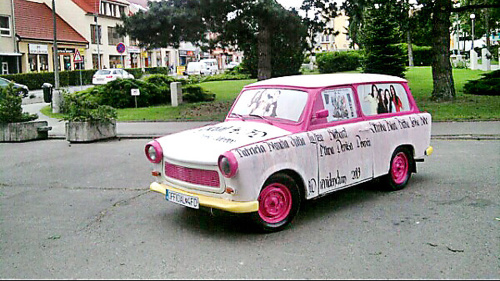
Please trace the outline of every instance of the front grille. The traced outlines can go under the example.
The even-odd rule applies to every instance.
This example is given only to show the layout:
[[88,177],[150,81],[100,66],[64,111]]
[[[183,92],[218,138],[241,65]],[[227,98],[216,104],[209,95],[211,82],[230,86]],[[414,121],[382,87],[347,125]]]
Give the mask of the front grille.
[[180,166],[166,162],[165,165],[165,176],[193,184],[212,187],[219,187],[220,185],[219,176],[217,171],[210,170],[206,170],[191,168]]

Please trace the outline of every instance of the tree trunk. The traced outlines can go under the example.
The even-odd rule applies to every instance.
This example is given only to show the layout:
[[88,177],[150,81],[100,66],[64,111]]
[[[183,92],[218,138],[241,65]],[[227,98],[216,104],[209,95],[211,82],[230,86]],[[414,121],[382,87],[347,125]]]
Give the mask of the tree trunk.
[[412,67],[414,66],[413,51],[412,45],[411,34],[409,30],[407,32],[407,36],[408,52],[408,56],[409,66]]
[[433,17],[432,21],[434,33],[432,51],[433,56],[432,65],[433,86],[432,99],[438,101],[449,101],[455,99],[455,93],[454,82],[452,72],[452,68],[450,60],[450,44],[449,31],[451,24],[450,20],[451,6],[451,0],[436,0],[433,12]]
[[271,78],[271,57],[270,36],[270,32],[269,27],[266,23],[265,20],[261,20],[259,25],[260,29],[257,36],[258,46],[258,71],[257,75],[258,80],[265,80]]

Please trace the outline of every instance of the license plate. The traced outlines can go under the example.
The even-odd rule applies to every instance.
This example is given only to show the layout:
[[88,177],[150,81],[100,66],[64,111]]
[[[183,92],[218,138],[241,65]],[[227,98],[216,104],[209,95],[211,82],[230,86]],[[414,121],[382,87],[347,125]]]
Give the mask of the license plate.
[[168,190],[166,192],[166,200],[170,202],[176,203],[181,205],[196,209],[199,209],[199,201],[198,197],[192,196],[187,195]]

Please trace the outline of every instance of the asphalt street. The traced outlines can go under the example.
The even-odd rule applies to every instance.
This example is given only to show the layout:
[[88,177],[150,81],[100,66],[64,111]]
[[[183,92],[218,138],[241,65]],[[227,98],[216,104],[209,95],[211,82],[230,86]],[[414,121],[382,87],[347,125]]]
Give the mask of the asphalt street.
[[306,204],[289,228],[277,233],[263,234],[254,232],[242,217],[228,215],[214,216],[169,203],[161,195],[149,191],[150,165],[142,152],[148,139],[118,139],[85,144],[71,144],[61,138],[21,143],[0,143],[0,278],[6,279],[276,279],[500,279],[500,188],[500,140],[433,140],[434,154],[421,164],[406,190],[388,193],[380,191],[371,183],[338,192]]

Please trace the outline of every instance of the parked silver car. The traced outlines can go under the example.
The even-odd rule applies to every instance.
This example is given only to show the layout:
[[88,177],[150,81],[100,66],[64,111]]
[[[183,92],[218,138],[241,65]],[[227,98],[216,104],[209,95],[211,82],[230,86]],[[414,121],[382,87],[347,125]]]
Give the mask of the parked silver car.
[[96,85],[101,84],[105,84],[109,82],[110,81],[118,79],[116,78],[127,79],[135,79],[135,77],[134,76],[123,69],[116,68],[113,68],[109,69],[103,69],[99,70],[93,75],[92,84]]
[[25,97],[28,97],[29,92],[29,88],[25,85],[17,83],[16,83],[13,81],[3,78],[0,77],[0,88],[4,88],[6,87],[11,83],[13,83],[16,90],[18,90],[18,94],[22,94],[24,98]]

